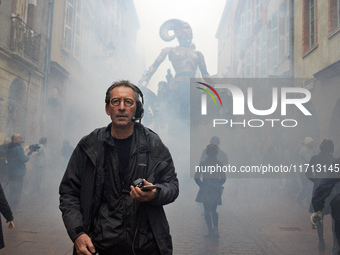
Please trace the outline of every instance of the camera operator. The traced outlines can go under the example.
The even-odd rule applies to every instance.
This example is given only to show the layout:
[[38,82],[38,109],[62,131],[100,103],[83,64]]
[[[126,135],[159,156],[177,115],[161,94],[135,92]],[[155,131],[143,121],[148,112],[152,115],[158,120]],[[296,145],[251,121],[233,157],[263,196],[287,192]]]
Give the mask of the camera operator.
[[172,254],[172,243],[168,225],[163,206],[172,202],[177,198],[179,192],[178,181],[171,155],[157,134],[140,124],[143,113],[143,95],[139,88],[128,81],[124,80],[113,83],[106,92],[105,105],[106,114],[111,118],[111,123],[106,127],[97,129],[82,139],[78,144],[71,157],[59,189],[60,197],[60,208],[62,212],[63,220],[69,235],[74,244],[74,254],[83,255],[90,255],[94,253],[102,255],[110,254],[123,255],[142,254],[149,255]]
[[8,177],[10,193],[9,194],[9,201],[13,210],[15,210],[19,202],[22,191],[23,185],[24,177],[26,173],[26,167],[25,163],[27,163],[29,159],[29,156],[25,155],[24,150],[22,146],[22,139],[20,134],[14,133],[11,137],[11,142],[8,146],[7,154],[8,170]]

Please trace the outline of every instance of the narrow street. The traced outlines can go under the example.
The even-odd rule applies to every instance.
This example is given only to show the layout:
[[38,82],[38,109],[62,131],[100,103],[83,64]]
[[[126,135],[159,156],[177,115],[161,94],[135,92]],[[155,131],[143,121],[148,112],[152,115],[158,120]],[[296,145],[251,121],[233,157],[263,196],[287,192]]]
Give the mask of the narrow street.
[[[197,255],[204,254],[278,255],[331,254],[332,246],[331,224],[330,215],[325,217],[324,235],[327,249],[323,252],[318,251],[318,241],[316,231],[311,228],[310,215],[306,206],[300,206],[282,190],[278,188],[268,192],[267,185],[268,180],[260,179],[227,179],[223,195],[223,206],[218,206],[220,239],[216,240],[207,239],[203,236],[207,231],[203,213],[203,206],[195,201],[198,188],[192,179],[181,181],[181,191],[180,196],[176,202],[165,207],[170,225],[173,238],[174,250],[175,255],[193,254]],[[2,255],[40,254],[51,255],[72,255],[72,244],[68,237],[62,222],[58,204],[57,181],[54,185],[51,181],[49,186],[44,186],[41,195],[35,199],[28,188],[15,216],[16,229],[8,230],[4,220],[2,221],[6,247],[1,251]],[[60,178],[60,174],[55,174],[55,179]],[[275,184],[275,180],[269,180]]]

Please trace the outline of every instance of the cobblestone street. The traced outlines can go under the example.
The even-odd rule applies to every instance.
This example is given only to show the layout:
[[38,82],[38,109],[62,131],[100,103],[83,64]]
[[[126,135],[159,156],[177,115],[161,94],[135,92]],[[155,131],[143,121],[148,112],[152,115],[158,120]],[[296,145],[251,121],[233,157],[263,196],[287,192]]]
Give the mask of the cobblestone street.
[[[216,240],[207,239],[203,236],[207,231],[203,213],[203,206],[195,201],[198,189],[192,178],[181,182],[181,191],[180,196],[176,202],[165,207],[173,236],[174,254],[179,255],[191,254],[196,255],[211,254],[274,255],[332,254],[332,241],[330,215],[325,217],[325,233],[326,249],[323,253],[318,251],[316,230],[312,230],[309,219],[310,215],[307,209],[297,204],[282,190],[278,189],[269,193],[263,180],[247,180],[227,179],[223,195],[223,204],[218,206],[220,239]],[[72,255],[72,244],[64,228],[58,206],[57,185],[45,187],[40,201],[34,201],[34,198],[29,198],[29,190],[15,215],[16,228],[9,231],[3,219],[3,227],[6,247],[0,251],[2,255],[42,254],[51,255]]]
[[[204,220],[203,207],[194,201],[196,192],[183,194],[177,202],[181,209],[177,207],[169,207],[168,213],[173,235],[174,247],[174,254],[242,254],[246,255],[307,254],[331,254],[332,246],[331,221],[329,216],[325,216],[325,233],[326,249],[323,253],[318,251],[318,242],[316,230],[312,230],[310,222],[310,214],[306,208],[303,208],[291,200],[284,192],[280,190],[276,193],[265,194],[265,190],[261,190],[261,180],[242,180],[228,179],[226,185],[223,196],[223,205],[218,207],[219,216],[220,236],[219,240],[211,240],[203,237],[207,232],[207,228]],[[236,186],[247,187],[241,190],[237,193],[231,188]],[[193,184],[192,189],[197,191],[197,189]],[[252,188],[258,187],[257,192]]]

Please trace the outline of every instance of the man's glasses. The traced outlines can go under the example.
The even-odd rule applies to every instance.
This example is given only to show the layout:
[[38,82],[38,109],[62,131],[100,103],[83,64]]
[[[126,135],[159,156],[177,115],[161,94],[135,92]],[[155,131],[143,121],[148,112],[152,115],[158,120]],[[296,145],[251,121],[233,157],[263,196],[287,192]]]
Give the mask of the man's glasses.
[[[112,98],[110,102],[112,106],[119,106],[122,100],[118,98]],[[134,102],[132,99],[125,99],[124,101],[124,105],[127,107],[129,107],[133,106]]]

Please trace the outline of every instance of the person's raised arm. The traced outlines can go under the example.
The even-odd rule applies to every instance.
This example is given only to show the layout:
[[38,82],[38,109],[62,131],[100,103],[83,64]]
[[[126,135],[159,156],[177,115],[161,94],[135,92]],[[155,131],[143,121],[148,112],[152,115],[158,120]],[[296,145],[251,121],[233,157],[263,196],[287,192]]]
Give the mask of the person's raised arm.
[[171,48],[167,47],[169,48],[164,48],[154,62],[149,68],[143,75],[143,76],[139,82],[138,84],[141,86],[147,86],[150,80],[153,75],[157,70],[160,65],[165,59],[166,57],[169,53],[171,49]]

